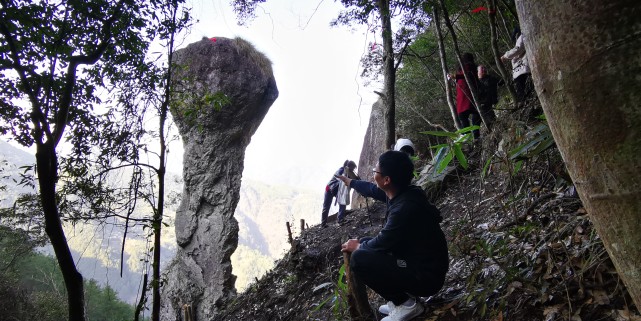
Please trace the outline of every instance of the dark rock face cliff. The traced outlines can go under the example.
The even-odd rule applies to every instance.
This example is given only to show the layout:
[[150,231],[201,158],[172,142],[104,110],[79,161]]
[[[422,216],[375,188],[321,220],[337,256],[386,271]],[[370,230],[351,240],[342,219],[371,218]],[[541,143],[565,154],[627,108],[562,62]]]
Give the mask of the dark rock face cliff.
[[233,215],[238,202],[245,151],[247,145],[272,104],[279,95],[269,60],[242,39],[213,38],[202,40],[176,52],[173,61],[178,67],[172,78],[174,89],[171,112],[182,136],[184,148],[184,162],[183,166],[184,186],[181,204],[176,215],[176,236],[179,247],[175,259],[170,265],[165,276],[166,282],[162,288],[162,320],[182,320],[183,309],[189,307],[193,316],[199,320],[209,319],[216,315],[219,306],[235,292],[230,258],[238,243],[238,224]]

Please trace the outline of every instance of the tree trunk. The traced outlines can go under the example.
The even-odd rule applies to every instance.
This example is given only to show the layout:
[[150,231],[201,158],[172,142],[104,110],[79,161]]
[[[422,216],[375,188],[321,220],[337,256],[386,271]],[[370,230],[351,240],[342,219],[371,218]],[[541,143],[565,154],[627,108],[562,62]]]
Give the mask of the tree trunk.
[[[158,179],[158,199],[154,214],[153,222],[154,234],[154,245],[152,285],[152,321],[160,321],[161,297],[160,289],[161,283],[160,275],[161,243],[161,234],[162,230],[164,213],[165,183],[167,160],[167,144],[165,128],[167,124],[170,100],[172,92],[171,80],[173,71],[173,64],[169,63],[166,72],[165,85],[163,99],[159,109],[159,145],[160,149],[159,158],[159,166],[156,172]],[[175,33],[176,29],[171,29],[169,36],[167,47],[168,62],[173,61]],[[176,17],[178,9],[178,3],[175,1],[171,1],[171,22],[174,27],[176,24]]]
[[36,157],[38,180],[40,191],[40,196],[45,218],[45,229],[55,253],[58,264],[64,280],[67,293],[69,321],[85,321],[84,300],[84,292],[83,277],[76,268],[72,255],[65,236],[56,201],[56,185],[58,172],[57,156],[55,150],[55,145],[51,139],[43,143],[38,141]]
[[384,94],[383,99],[386,107],[384,114],[386,132],[386,136],[384,150],[388,149],[394,145],[396,139],[395,134],[395,76],[393,42],[392,35],[390,5],[389,0],[379,0],[377,2],[381,18],[382,28],[382,34],[384,53],[384,64],[383,68],[384,76]]
[[535,86],[556,142],[585,207],[612,260],[637,307],[641,308],[641,151],[641,47],[641,4],[638,0],[587,1],[553,0],[517,0],[517,9],[520,19]]
[[159,187],[158,194],[158,206],[154,212],[153,224],[154,236],[154,241],[153,260],[152,265],[153,269],[152,284],[152,321],[160,321],[160,315],[161,300],[160,291],[160,269],[161,247],[161,236],[164,205],[165,172],[164,167],[164,160],[165,146],[161,144],[163,150],[161,152],[161,168],[158,172]]
[[447,64],[445,48],[443,41],[443,37],[440,24],[440,19],[438,11],[438,5],[435,4],[433,7],[433,22],[435,26],[436,33],[438,41],[439,53],[440,61],[445,84],[446,98],[456,129],[462,129],[461,125],[457,115],[456,107],[453,101],[451,83],[448,78],[448,73],[449,75]]
[[496,66],[501,76],[504,80],[507,87],[514,103],[516,105],[517,98],[515,89],[513,84],[511,71],[509,74],[501,60],[502,55],[499,51],[497,41],[498,37],[497,36],[496,9],[497,11],[496,0],[487,0],[488,10],[488,16],[490,28],[490,38],[491,47]]

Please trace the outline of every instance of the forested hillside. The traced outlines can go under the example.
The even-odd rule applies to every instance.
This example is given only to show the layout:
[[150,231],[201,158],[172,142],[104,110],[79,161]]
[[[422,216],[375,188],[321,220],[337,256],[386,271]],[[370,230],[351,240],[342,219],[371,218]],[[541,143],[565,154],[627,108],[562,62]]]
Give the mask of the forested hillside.
[[288,239],[286,223],[290,224],[293,235],[300,235],[300,221],[304,220],[308,226],[317,224],[320,220],[318,212],[321,206],[321,194],[285,186],[271,185],[251,180],[243,180],[240,199],[234,215],[239,223],[239,246],[232,257],[233,273],[237,276],[236,285],[237,290],[242,291],[257,277],[261,276],[274,266],[274,261],[282,257],[288,248]]
[[[12,229],[2,226],[0,230],[0,296],[3,298],[0,303],[0,320],[31,320],[56,321],[68,319],[66,293],[62,276],[54,258],[35,251],[35,246],[42,245],[45,241],[36,242],[22,229]],[[134,314],[134,305],[121,301],[115,290],[110,285],[102,286],[93,278],[88,277],[85,285],[87,305],[87,316],[89,320],[131,321]],[[128,287],[136,288],[133,284]],[[99,277],[105,276],[93,274]]]

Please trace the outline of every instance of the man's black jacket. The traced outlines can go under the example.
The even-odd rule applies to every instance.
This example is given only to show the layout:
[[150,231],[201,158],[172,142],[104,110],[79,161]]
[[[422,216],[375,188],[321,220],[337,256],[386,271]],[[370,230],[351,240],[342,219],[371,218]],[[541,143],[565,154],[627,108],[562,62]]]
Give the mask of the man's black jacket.
[[366,181],[352,180],[350,186],[364,196],[387,202],[388,210],[387,221],[384,227],[377,236],[361,243],[360,249],[385,252],[406,261],[408,266],[414,269],[419,275],[423,274],[442,277],[444,278],[449,266],[447,243],[439,224],[442,220],[439,210],[429,202],[423,190],[419,187],[411,185],[400,191],[392,200],[387,200],[385,193],[374,184]]

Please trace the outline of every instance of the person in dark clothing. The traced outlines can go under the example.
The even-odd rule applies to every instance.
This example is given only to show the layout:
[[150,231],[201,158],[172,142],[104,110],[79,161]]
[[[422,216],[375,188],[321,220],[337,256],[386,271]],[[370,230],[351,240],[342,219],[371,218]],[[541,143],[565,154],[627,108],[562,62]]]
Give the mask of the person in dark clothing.
[[387,151],[380,156],[374,172],[375,185],[369,182],[350,179],[342,175],[337,177],[364,196],[387,202],[387,220],[382,230],[374,237],[364,237],[360,239],[350,239],[342,245],[342,251],[351,253],[350,267],[355,277],[371,288],[389,302],[379,308],[380,313],[389,314],[382,321],[408,320],[423,313],[423,306],[416,300],[415,296],[430,296],[436,293],[442,288],[449,265],[447,242],[439,224],[442,220],[439,210],[429,202],[423,190],[411,184],[414,166],[407,154],[397,151]]
[[[328,183],[325,188],[324,198],[322,210],[321,215],[321,227],[326,227],[328,214],[333,199],[338,196],[338,193],[341,182],[336,177],[346,173],[346,170],[352,173],[355,168],[357,167],[355,162],[350,160],[346,160],[341,167],[337,170]],[[346,205],[339,204],[339,209],[338,218],[342,219],[344,216]]]
[[[462,127],[464,128],[473,125],[480,126],[482,120],[481,119],[480,115],[474,105],[472,94],[472,90],[477,90],[477,85],[478,81],[477,76],[477,67],[472,54],[470,53],[464,53],[462,56],[462,60],[463,66],[459,68],[453,77],[456,81],[456,104],[457,114]],[[480,139],[480,132],[478,129],[473,131],[474,139]],[[472,87],[470,88],[464,76],[466,75]]]
[[493,109],[494,104],[498,103],[498,96],[497,92],[498,86],[502,85],[505,81],[493,75],[487,73],[485,66],[479,64],[478,69],[478,96],[480,111],[483,118],[486,122],[488,129],[491,129],[492,125],[496,119],[496,115]]

